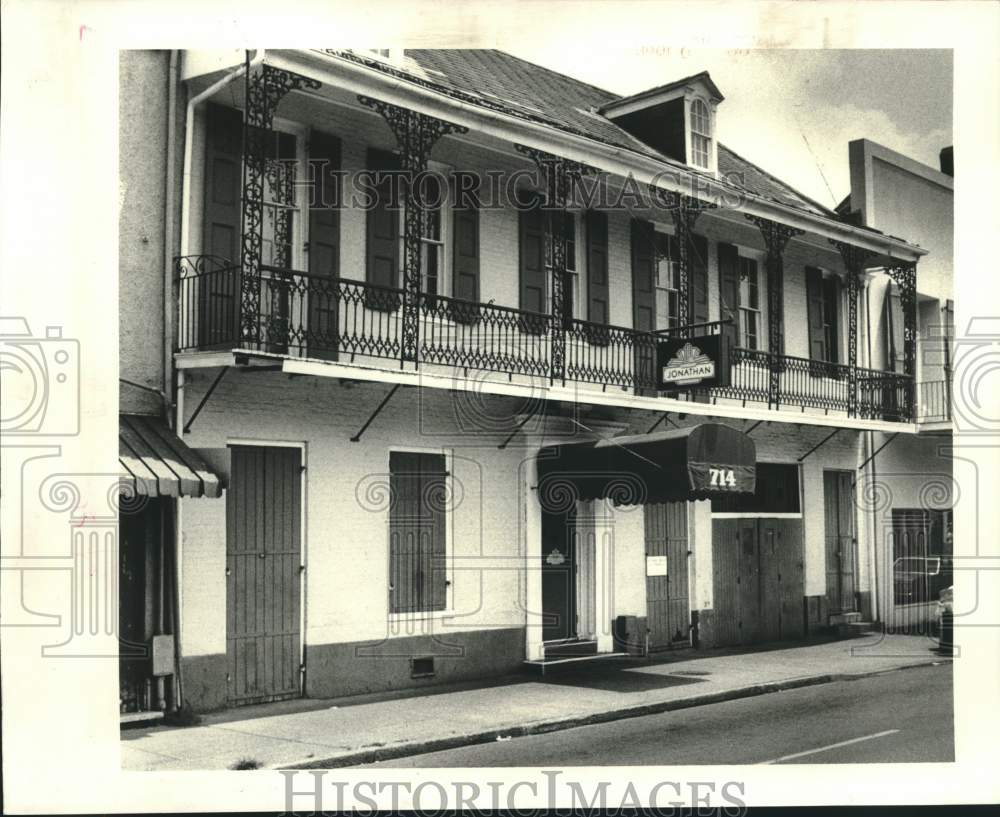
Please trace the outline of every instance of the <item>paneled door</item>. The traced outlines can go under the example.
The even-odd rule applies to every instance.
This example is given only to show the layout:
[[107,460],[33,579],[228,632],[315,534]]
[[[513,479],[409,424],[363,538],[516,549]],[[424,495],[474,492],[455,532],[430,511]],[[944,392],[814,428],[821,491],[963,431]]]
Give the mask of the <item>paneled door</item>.
[[743,645],[804,637],[804,616],[803,529],[801,519],[757,518],[713,519],[714,608],[712,612],[713,646]]
[[649,650],[654,651],[690,644],[690,618],[688,584],[688,559],[687,504],[682,502],[645,504],[645,536],[647,563],[647,626],[649,630]]
[[227,617],[228,701],[232,706],[294,697],[300,694],[301,452],[297,447],[233,446],[231,450],[231,480],[227,495]]
[[853,485],[853,473],[842,471],[824,471],[825,535],[827,600],[830,613],[851,612],[857,610],[856,595],[857,548],[856,543]]

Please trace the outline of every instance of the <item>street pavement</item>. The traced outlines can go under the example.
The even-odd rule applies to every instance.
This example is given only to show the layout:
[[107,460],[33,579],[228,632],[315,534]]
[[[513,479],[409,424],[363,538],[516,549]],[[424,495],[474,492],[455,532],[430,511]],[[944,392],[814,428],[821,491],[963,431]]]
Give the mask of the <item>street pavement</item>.
[[385,761],[369,765],[383,767],[461,767],[731,764],[796,763],[953,762],[952,664],[946,663],[713,704],[485,744]]

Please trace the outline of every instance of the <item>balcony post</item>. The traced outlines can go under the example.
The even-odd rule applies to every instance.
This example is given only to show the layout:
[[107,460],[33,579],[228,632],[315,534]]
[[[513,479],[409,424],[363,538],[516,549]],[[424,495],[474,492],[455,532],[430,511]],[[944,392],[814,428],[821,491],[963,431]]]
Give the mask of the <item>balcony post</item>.
[[670,212],[675,228],[675,235],[678,249],[679,289],[678,320],[680,327],[690,324],[690,279],[692,239],[695,225],[702,212],[717,207],[717,204],[703,201],[688,195],[662,189],[650,184],[650,192],[654,202]]
[[769,406],[778,407],[781,399],[780,388],[781,357],[784,326],[783,319],[783,253],[788,241],[793,237],[804,234],[804,230],[779,223],[763,217],[746,214],[746,219],[757,225],[761,232],[765,244],[768,299],[769,374],[768,389],[768,398]]
[[404,200],[405,213],[404,226],[403,289],[401,355],[403,361],[418,362],[419,350],[421,271],[421,242],[424,224],[424,207],[420,192],[421,177],[427,170],[428,159],[434,145],[442,136],[453,133],[468,133],[468,128],[359,94],[358,102],[380,113],[393,132],[399,149],[405,187]]
[[874,255],[872,252],[850,244],[832,239],[827,239],[839,252],[846,268],[848,300],[848,380],[849,384],[848,399],[848,416],[857,417],[859,404],[857,358],[858,354],[858,304],[859,282],[866,265]]
[[895,261],[886,268],[887,273],[899,289],[901,306],[903,311],[904,361],[904,374],[908,376],[905,388],[905,404],[904,408],[906,417],[912,419],[914,414],[915,400],[917,322],[916,309],[917,305],[916,292],[917,275],[915,262]]
[[545,179],[546,197],[542,207],[545,212],[545,255],[550,264],[550,309],[551,325],[550,382],[565,382],[566,360],[566,317],[570,308],[565,302],[564,282],[566,270],[566,240],[562,222],[569,199],[570,185],[579,181],[582,176],[596,172],[592,167],[520,144],[515,144],[515,150],[531,158]]
[[260,349],[262,344],[261,325],[261,273],[263,234],[264,181],[268,168],[268,138],[272,131],[274,115],[282,98],[291,91],[306,88],[317,90],[322,86],[318,81],[271,66],[265,63],[251,69],[250,51],[246,53],[245,84],[245,101],[243,123],[243,182],[241,212],[240,333],[243,347]]

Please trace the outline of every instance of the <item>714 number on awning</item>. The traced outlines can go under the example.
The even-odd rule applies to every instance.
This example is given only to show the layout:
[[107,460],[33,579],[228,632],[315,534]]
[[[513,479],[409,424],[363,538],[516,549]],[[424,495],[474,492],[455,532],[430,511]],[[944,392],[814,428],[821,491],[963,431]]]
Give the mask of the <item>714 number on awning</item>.
[[735,487],[736,483],[734,469],[714,468],[709,468],[710,486],[719,487]]

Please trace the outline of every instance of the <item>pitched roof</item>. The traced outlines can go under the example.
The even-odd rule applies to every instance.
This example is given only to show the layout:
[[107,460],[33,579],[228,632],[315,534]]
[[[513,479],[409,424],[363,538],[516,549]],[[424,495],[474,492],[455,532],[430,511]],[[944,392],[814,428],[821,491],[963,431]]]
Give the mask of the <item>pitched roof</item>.
[[[700,172],[684,166],[658,152],[597,112],[599,108],[623,97],[499,50],[475,49],[407,49],[400,63],[389,64],[356,52],[337,51],[333,53],[459,97],[466,102],[542,123],[613,146],[625,148],[694,173]],[[718,171],[728,182],[753,194],[815,215],[834,217],[833,211],[797,191],[786,183],[719,143],[718,148]]]

